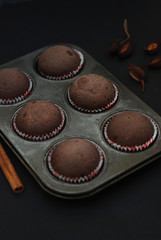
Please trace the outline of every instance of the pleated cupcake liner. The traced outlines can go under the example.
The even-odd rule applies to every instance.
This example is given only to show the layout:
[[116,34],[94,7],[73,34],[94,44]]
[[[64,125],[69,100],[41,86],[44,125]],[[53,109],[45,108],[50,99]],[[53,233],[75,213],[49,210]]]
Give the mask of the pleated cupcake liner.
[[116,143],[109,138],[107,132],[108,125],[111,120],[111,119],[105,124],[104,131],[104,136],[106,140],[109,145],[117,150],[120,150],[126,152],[136,152],[141,151],[146,149],[154,142],[156,138],[158,133],[158,129],[156,124],[152,119],[148,118],[152,124],[154,131],[153,135],[146,143],[138,145],[132,146],[122,146]]
[[85,113],[99,113],[107,110],[113,106],[117,100],[118,98],[119,92],[117,87],[112,83],[115,90],[115,95],[113,100],[108,104],[104,107],[97,109],[87,109],[77,105],[77,103],[76,105],[72,99],[71,99],[70,95],[70,91],[68,88],[67,94],[68,100],[71,105],[77,110]]
[[100,171],[102,168],[104,160],[103,153],[102,149],[95,144],[93,143],[96,147],[99,153],[99,161],[98,165],[91,173],[86,176],[80,177],[75,177],[65,176],[61,174],[60,174],[56,171],[54,169],[51,163],[51,157],[53,152],[55,148],[54,148],[48,153],[47,158],[47,163],[49,170],[52,174],[55,177],[60,180],[64,182],[77,184],[79,183],[83,183],[88,182],[88,181],[93,179]]
[[24,73],[27,77],[29,81],[29,87],[27,91],[25,93],[20,96],[13,98],[8,98],[2,99],[1,97],[0,101],[0,105],[5,105],[14,104],[22,101],[26,99],[31,92],[33,87],[32,79],[31,79],[30,75],[29,75],[25,73]]
[[62,120],[58,127],[52,131],[52,132],[41,135],[36,136],[32,135],[29,135],[19,130],[16,124],[16,119],[18,112],[14,115],[12,123],[13,127],[13,128],[17,134],[21,137],[26,140],[33,141],[42,141],[47,140],[59,134],[63,127],[64,127],[65,121],[65,114],[62,108],[59,106],[55,104],[58,108],[61,114],[61,116]]
[[54,76],[48,75],[44,73],[38,69],[39,73],[45,78],[51,80],[63,80],[71,78],[77,75],[78,73],[81,69],[84,63],[84,57],[82,53],[76,49],[73,50],[79,55],[80,59],[80,63],[77,68],[70,72],[66,74],[59,76]]

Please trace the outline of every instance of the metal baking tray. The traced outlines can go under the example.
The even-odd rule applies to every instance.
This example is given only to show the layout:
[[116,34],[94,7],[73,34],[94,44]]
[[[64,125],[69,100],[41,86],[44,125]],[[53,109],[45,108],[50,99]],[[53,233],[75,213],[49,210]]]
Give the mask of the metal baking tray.
[[[161,136],[160,132],[161,126],[161,117],[129,90],[115,77],[85,51],[76,45],[70,44],[63,44],[81,51],[84,56],[85,61],[82,69],[75,77],[65,80],[48,80],[44,78],[37,72],[36,63],[38,57],[48,46],[33,52],[0,66],[0,68],[9,67],[18,69],[30,75],[33,81],[33,89],[28,98],[21,102],[10,105],[0,105],[0,136],[7,144],[25,166],[31,174],[44,190],[53,195],[63,198],[74,199],[86,197],[96,193],[126,176],[161,156]],[[61,182],[62,181],[55,178],[49,171],[46,162],[46,155],[53,146],[65,139],[73,137],[81,137],[92,141],[99,145],[102,148],[104,156],[104,164],[102,169],[98,175],[93,179],[87,182],[78,184]],[[103,134],[103,128],[106,121],[114,114],[128,110],[132,110],[140,112],[149,116],[156,122],[158,129],[158,135],[156,140],[150,147],[143,151],[130,153],[118,151],[108,145]],[[56,103],[64,109],[66,117],[66,122],[62,131],[56,136],[48,140],[37,142],[30,141],[23,139],[14,132],[12,125],[12,119],[15,112],[29,101],[37,100],[39,99],[44,99]],[[67,96],[67,89],[78,76],[91,73],[96,73],[106,77],[118,87],[119,93],[119,97],[113,107],[103,112],[94,114],[84,113],[76,110],[68,103]]]

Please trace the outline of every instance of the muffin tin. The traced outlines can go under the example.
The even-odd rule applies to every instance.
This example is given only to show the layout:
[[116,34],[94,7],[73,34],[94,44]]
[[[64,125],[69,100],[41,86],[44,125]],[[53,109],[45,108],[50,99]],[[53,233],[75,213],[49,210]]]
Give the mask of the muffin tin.
[[[62,198],[75,199],[89,196],[103,189],[154,160],[161,155],[161,137],[160,133],[161,125],[161,117],[129,90],[116,78],[94,59],[85,51],[76,45],[70,44],[63,44],[76,49],[82,52],[85,60],[83,67],[79,73],[75,77],[64,80],[49,80],[44,78],[38,73],[36,64],[39,54],[43,52],[48,46],[33,52],[0,66],[2,68],[7,67],[16,68],[30,75],[33,81],[33,88],[31,93],[26,99],[21,102],[9,105],[0,105],[0,135],[40,185],[45,190],[51,194]],[[78,137],[90,140],[98,145],[102,149],[104,157],[104,164],[99,174],[93,179],[84,183],[67,183],[57,179],[51,174],[47,166],[46,158],[51,149],[60,142],[66,139],[74,137]],[[107,120],[117,113],[130,110],[140,112],[153,119],[157,126],[158,130],[158,134],[156,140],[150,147],[145,150],[137,152],[125,152],[119,151],[111,147],[106,141],[103,132],[104,127]],[[66,121],[63,130],[56,136],[48,140],[36,142],[23,139],[13,130],[12,122],[14,114],[26,103],[37,99],[48,100],[60,106],[65,111]],[[98,113],[83,113],[73,108],[67,100],[67,89],[78,76],[90,73],[94,73],[102,75],[106,77],[117,86],[119,93],[116,103],[106,111]]]

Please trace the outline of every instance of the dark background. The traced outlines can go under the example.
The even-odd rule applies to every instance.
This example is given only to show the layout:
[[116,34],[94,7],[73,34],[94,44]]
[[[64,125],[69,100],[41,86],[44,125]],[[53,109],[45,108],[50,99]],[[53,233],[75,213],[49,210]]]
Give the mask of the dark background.
[[[149,62],[154,57],[145,55],[143,48],[152,41],[161,41],[161,0],[145,1],[111,0],[94,2],[72,1],[16,1],[0,1],[0,2],[0,65],[35,50],[50,44],[60,43],[64,42],[69,43],[73,43],[83,48],[104,66],[138,96],[157,112],[161,115],[160,93],[161,87],[161,69],[155,70],[145,69],[147,76],[146,88],[144,93],[141,92],[141,85],[129,77],[127,68],[130,63],[141,65]],[[161,159],[159,159],[116,184],[89,198],[80,200],[63,200],[52,196],[42,190],[33,178],[22,165],[7,147],[6,149],[17,171],[25,186],[25,191],[18,195],[13,194],[2,172],[0,172],[0,240],[8,240],[13,239],[18,240],[32,239],[30,240],[45,239],[51,240],[74,239],[78,240],[87,239],[134,240],[138,239],[155,240],[161,240]],[[122,60],[115,56],[110,56],[105,50],[109,45],[110,41],[124,35],[122,24],[127,17],[129,30],[133,38],[134,47],[133,54],[129,58]],[[161,55],[161,49],[157,56]]]

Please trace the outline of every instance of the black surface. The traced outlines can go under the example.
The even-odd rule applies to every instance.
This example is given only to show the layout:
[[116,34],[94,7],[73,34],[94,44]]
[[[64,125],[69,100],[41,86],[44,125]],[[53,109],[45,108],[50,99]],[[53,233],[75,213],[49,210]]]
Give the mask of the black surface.
[[[52,1],[36,1],[21,3],[14,5],[5,5],[0,8],[0,30],[1,28],[0,64],[4,63],[52,43],[63,42],[73,43],[80,46],[86,50],[98,61],[102,64],[131,90],[151,107],[161,116],[160,92],[161,86],[161,70],[153,70],[146,69],[147,79],[145,93],[141,93],[141,86],[129,77],[127,67],[129,63],[141,65],[146,63],[153,58],[144,54],[143,47],[152,41],[161,40],[160,22],[161,4],[160,0],[147,1],[110,1],[94,3],[87,5],[82,2],[63,2],[55,3]],[[0,239],[4,240],[13,239],[90,239],[139,239],[156,240],[161,239],[161,230],[160,226],[161,218],[161,158],[146,167],[94,196],[87,199],[72,201],[59,199],[50,195],[43,191],[15,156],[6,148],[9,155],[12,160],[15,167],[25,186],[25,192],[18,195],[13,194],[4,177],[2,172],[0,172]],[[133,35],[134,49],[133,55],[125,60],[121,60],[117,57],[112,57],[104,51],[112,40],[121,36],[123,33],[122,23],[125,17],[128,19],[129,32]],[[161,50],[158,56],[161,55]]]
[[14,4],[22,2],[30,1],[32,0],[0,0],[0,6],[8,4]]

